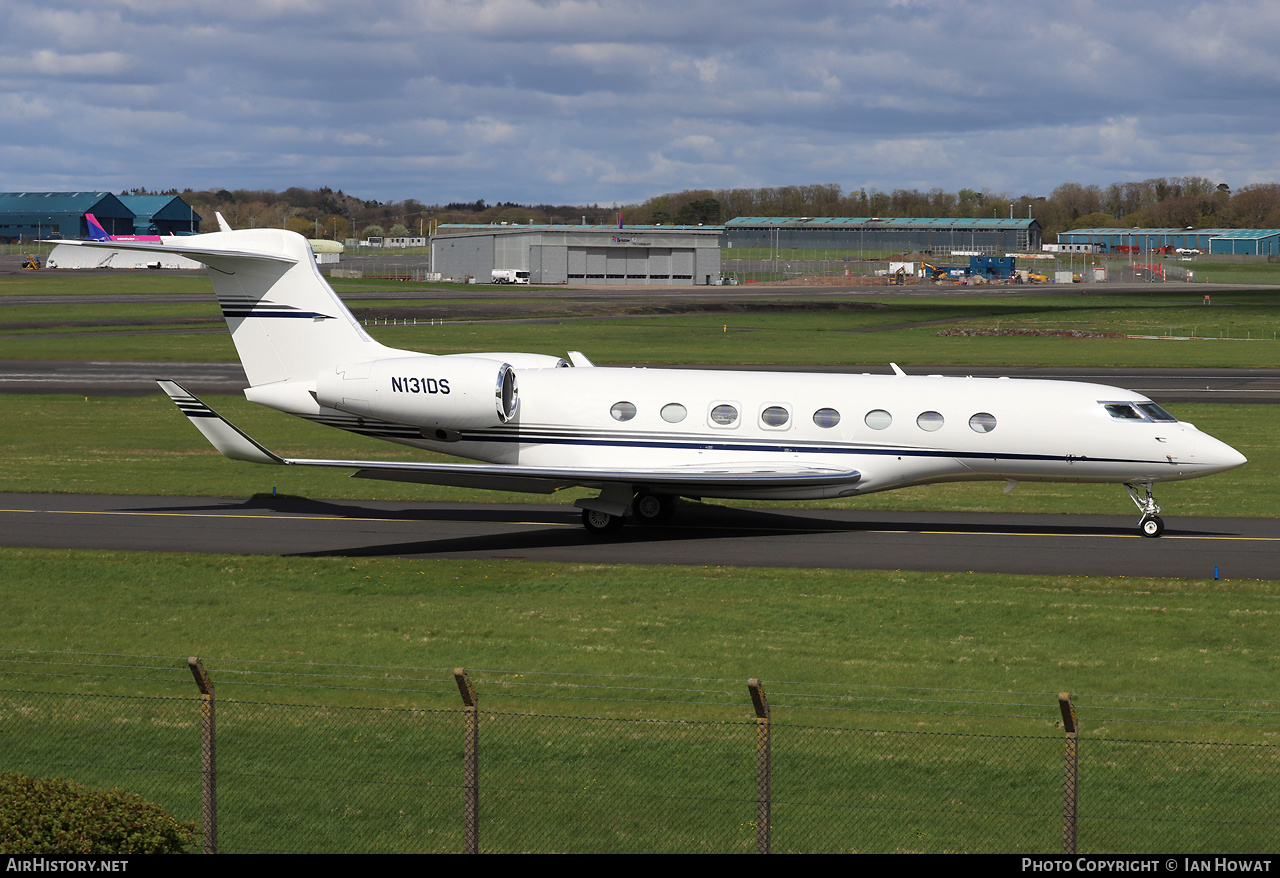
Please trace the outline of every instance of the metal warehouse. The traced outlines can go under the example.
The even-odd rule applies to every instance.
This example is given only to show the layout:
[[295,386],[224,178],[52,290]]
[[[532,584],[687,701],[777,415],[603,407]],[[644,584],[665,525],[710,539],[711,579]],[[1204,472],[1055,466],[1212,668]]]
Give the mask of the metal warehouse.
[[533,284],[661,284],[682,285],[719,283],[721,269],[719,244],[723,226],[682,226],[490,225],[442,224],[431,242],[432,269],[445,277],[461,280],[469,276],[487,284],[496,268],[529,272]]
[[856,251],[866,250],[929,253],[963,252],[987,254],[1037,251],[1041,244],[1041,225],[1033,219],[878,218],[786,217],[740,217],[728,221],[723,228],[725,249],[744,248],[808,249]]
[[83,238],[88,236],[88,228],[84,218],[86,213],[93,213],[111,234],[133,234],[133,212],[111,192],[0,192],[0,238],[11,240],[25,239],[36,240],[53,237],[70,238]]
[[1208,252],[1212,254],[1231,255],[1262,255],[1273,256],[1280,255],[1280,229],[1232,229],[1230,230],[1220,230],[1219,234],[1210,239]]
[[1233,231],[1228,229],[1142,228],[1085,228],[1058,233],[1059,244],[1094,244],[1100,252],[1120,252],[1143,253],[1161,248],[1178,249],[1193,249],[1209,252],[1211,239]]
[[157,234],[189,234],[198,232],[201,219],[179,196],[116,196],[109,192],[0,192],[0,240],[37,240],[50,238],[79,239],[89,237],[85,215],[91,212],[107,232],[112,235]]
[[121,195],[119,200],[134,214],[133,231],[121,234],[154,235],[174,235],[197,234],[200,230],[201,216],[189,205],[179,197],[174,195],[139,196]]

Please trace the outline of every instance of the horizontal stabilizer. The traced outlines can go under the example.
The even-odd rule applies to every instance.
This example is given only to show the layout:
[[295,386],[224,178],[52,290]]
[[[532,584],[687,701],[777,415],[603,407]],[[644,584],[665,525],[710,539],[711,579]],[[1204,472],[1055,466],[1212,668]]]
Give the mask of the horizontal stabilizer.
[[262,446],[219,415],[212,409],[174,381],[158,379],[158,384],[217,450],[228,458],[258,463],[281,464],[286,462]]

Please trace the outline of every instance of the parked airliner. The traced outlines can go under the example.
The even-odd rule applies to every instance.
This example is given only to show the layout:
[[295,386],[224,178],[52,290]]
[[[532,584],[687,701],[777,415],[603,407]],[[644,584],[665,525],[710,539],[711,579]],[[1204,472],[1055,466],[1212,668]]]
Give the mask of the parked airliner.
[[823,374],[597,367],[579,351],[562,357],[532,353],[487,352],[440,356],[385,347],[367,334],[320,274],[306,240],[286,230],[255,229],[123,244],[128,249],[173,252],[205,264],[248,379],[247,399],[315,422],[482,463],[429,463],[285,458],[266,449],[171,380],[158,383],[217,449],[229,458],[267,464],[352,469],[354,477],[542,493],[578,486],[599,490],[598,496],[576,501],[588,531],[606,535],[629,519],[652,523],[670,516],[679,497],[785,500],[845,497],[938,482],[989,480],[1123,483],[1140,512],[1140,533],[1155,538],[1165,530],[1152,491],[1154,484],[1223,472],[1247,462],[1237,450],[1177,419],[1145,396],[1116,387],[1061,381],[908,375],[895,365],[893,375]]
[[92,213],[86,213],[86,220],[90,241],[99,242],[160,242],[164,239],[160,236],[144,235],[125,235],[117,236],[107,233],[100,223]]

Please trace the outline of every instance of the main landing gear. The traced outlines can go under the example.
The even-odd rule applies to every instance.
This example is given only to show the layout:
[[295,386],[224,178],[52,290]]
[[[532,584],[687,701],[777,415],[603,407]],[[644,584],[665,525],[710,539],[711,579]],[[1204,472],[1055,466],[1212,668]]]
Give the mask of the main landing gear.
[[624,517],[590,509],[582,509],[582,523],[590,535],[597,537],[611,536],[621,530],[624,524]]
[[661,524],[668,520],[676,509],[678,498],[670,495],[641,492],[635,495],[627,509],[621,515],[599,509],[583,508],[582,521],[585,528],[592,536],[603,537],[611,536],[621,530],[627,518],[631,518],[642,524]]
[[[1161,536],[1165,528],[1164,522],[1159,516],[1160,508],[1154,501],[1151,482],[1143,482],[1136,485],[1127,482],[1124,487],[1142,514],[1139,524],[1140,533],[1145,537],[1153,538]],[[1143,490],[1144,496],[1139,496],[1139,489]]]

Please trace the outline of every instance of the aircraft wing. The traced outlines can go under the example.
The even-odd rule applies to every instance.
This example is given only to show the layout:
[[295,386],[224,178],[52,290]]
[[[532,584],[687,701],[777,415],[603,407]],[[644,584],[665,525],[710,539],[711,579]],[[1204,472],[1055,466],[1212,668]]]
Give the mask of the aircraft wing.
[[850,484],[859,478],[858,471],[813,467],[779,467],[768,462],[732,466],[674,467],[665,469],[577,468],[550,468],[513,465],[414,463],[386,463],[371,461],[286,460],[287,463],[358,468],[352,477],[533,493],[550,493],[570,487],[602,488],[611,484],[623,483],[654,491],[694,494],[728,488],[787,488]]
[[261,251],[235,250],[200,245],[199,239],[203,236],[190,236],[182,238],[173,237],[174,243],[109,240],[97,241],[75,240],[46,242],[100,249],[162,254],[168,256],[178,255],[206,264],[211,260],[228,257],[255,262],[274,264],[293,264],[299,260],[283,254]]
[[492,464],[467,464],[285,458],[275,454],[248,436],[174,381],[158,379],[158,384],[217,450],[229,458],[259,463],[354,469],[353,477],[360,478],[530,493],[551,493],[570,487],[600,488],[613,484],[629,484],[651,491],[668,491],[694,495],[719,488],[788,488],[851,484],[861,477],[856,470],[808,465],[782,464],[770,461],[638,469],[586,467],[561,468]]

